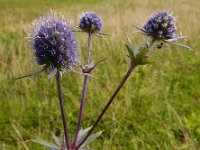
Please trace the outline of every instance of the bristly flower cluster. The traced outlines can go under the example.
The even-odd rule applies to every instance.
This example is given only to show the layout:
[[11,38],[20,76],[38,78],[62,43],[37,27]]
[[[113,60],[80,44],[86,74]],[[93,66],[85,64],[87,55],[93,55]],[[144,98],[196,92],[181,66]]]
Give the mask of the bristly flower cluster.
[[53,71],[50,75],[50,77],[56,74],[57,70],[62,70],[69,69],[69,67],[75,63],[77,55],[77,43],[74,36],[72,32],[71,22],[69,20],[65,19],[63,15],[57,15],[56,11],[51,11],[47,16],[43,16],[33,22],[32,30],[29,36],[32,39],[30,43],[34,51],[35,59],[38,64],[47,66]]
[[161,12],[157,12],[150,16],[146,23],[142,28],[136,27],[138,29],[144,33],[147,36],[151,37],[153,42],[158,41],[162,41],[167,43],[177,45],[188,49],[192,49],[188,46],[177,42],[177,40],[182,39],[187,37],[185,36],[176,36],[175,32],[177,28],[176,29],[175,21],[176,23],[175,17],[173,17],[171,12],[167,11],[159,11]]
[[174,33],[176,30],[175,19],[171,14],[170,12],[166,11],[162,11],[154,14],[148,19],[147,23],[143,26],[143,31],[147,34],[145,35],[150,36],[154,39],[164,39],[168,40],[169,39],[173,39],[175,37],[175,33]]
[[88,32],[94,33],[95,32],[101,31],[102,27],[102,21],[100,17],[98,16],[93,12],[88,12],[84,13],[81,17],[80,20],[79,29],[80,27],[83,31]]

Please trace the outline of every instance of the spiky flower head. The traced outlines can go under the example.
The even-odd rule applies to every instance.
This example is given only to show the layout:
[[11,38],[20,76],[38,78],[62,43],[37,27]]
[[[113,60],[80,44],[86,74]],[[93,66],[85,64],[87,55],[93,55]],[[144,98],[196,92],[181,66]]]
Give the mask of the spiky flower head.
[[29,36],[31,39],[31,46],[32,46],[35,57],[36,62],[40,65],[44,65],[51,69],[53,73],[52,75],[53,75],[59,70],[69,69],[69,67],[75,63],[77,56],[77,43],[74,36],[72,32],[71,22],[69,20],[65,19],[63,15],[61,14],[58,15],[55,11],[51,11],[47,16],[43,16],[35,20],[32,24],[32,29]]
[[84,31],[90,33],[88,32],[92,33],[96,32],[101,31],[102,27],[102,21],[100,17],[95,14],[97,13],[91,12],[87,12],[85,13],[81,16],[80,21],[79,27]]
[[171,12],[167,11],[160,11],[155,13],[151,16],[143,27],[142,30],[146,35],[151,37],[155,40],[166,40],[175,38],[175,34],[174,32],[176,31],[175,18],[173,17]]

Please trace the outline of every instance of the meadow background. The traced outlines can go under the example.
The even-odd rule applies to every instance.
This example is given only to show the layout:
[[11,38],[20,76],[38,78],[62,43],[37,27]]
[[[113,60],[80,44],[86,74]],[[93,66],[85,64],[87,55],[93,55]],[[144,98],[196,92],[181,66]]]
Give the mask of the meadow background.
[[[90,78],[87,94],[82,126],[85,128],[91,126],[106,103],[127,69],[129,62],[124,44],[127,40],[122,33],[127,33],[133,41],[139,44],[148,40],[141,35],[134,33],[135,29],[132,25],[142,26],[146,20],[153,12],[161,10],[172,10],[177,18],[178,31],[182,31],[183,35],[187,35],[188,39],[182,42],[191,46],[194,51],[189,51],[177,46],[164,45],[162,49],[153,51],[150,58],[155,62],[147,66],[141,66],[136,69],[111,106],[95,131],[104,130],[103,135],[90,146],[97,149],[112,150],[200,150],[200,38],[200,0],[81,0],[73,1],[67,0],[0,0],[0,150],[41,150],[46,149],[41,146],[29,140],[33,138],[38,138],[53,142],[51,131],[58,135],[62,132],[62,125],[57,96],[54,78],[48,80],[45,74],[32,78],[28,78],[14,82],[14,78],[40,69],[33,60],[32,52],[30,48],[27,44],[27,33],[28,25],[36,18],[47,13],[51,9],[61,12],[68,18],[73,20],[74,25],[79,24],[79,18],[83,11],[94,11],[102,17],[104,25],[103,32],[112,34],[104,39],[93,37],[92,44],[91,57],[94,62],[103,58],[108,57],[110,58],[96,69],[92,74],[99,78],[97,80]],[[80,100],[83,76],[68,72],[63,76],[62,83],[67,117],[71,136],[74,132],[77,119]],[[87,35],[81,33],[76,35],[80,43],[79,55],[82,62],[85,60]]]

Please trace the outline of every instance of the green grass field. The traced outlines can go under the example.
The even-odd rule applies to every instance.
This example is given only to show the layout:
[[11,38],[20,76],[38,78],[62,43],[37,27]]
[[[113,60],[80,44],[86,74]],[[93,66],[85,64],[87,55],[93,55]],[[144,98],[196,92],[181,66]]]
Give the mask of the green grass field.
[[[26,0],[0,0],[0,150],[28,150],[23,146],[25,145],[31,150],[43,150],[45,148],[29,140],[36,138],[52,141],[51,131],[58,135],[62,132],[62,124],[57,97],[55,82],[54,78],[48,80],[45,74],[32,78],[28,78],[14,82],[14,78],[40,69],[33,60],[32,50],[27,45],[27,30],[32,21],[36,18],[47,13],[51,9],[61,12],[68,18],[74,20],[74,25],[78,25],[80,15],[85,11],[96,11],[102,18],[104,23],[103,32],[113,34],[104,38],[93,37],[92,44],[91,57],[94,62],[103,58],[108,57],[109,59],[103,64],[98,67],[93,73],[98,79],[90,78],[87,94],[82,126],[85,128],[91,126],[123,76],[128,67],[129,63],[125,46],[126,39],[122,33],[127,33],[136,44],[147,41],[142,35],[133,33],[135,29],[132,25],[142,26],[152,13],[159,10],[172,10],[177,18],[177,23],[178,31],[188,36],[188,40],[182,42],[192,47],[193,51],[189,51],[180,47],[169,45],[164,45],[162,49],[153,51],[150,58],[155,62],[147,66],[141,66],[136,69],[111,106],[95,131],[103,130],[102,136],[92,143],[91,147],[98,149],[113,150],[200,150],[200,38],[200,26],[199,22],[200,18],[199,0],[127,0],[79,0],[72,2],[69,0],[34,0],[30,1]],[[71,136],[73,135],[75,130],[77,119],[80,100],[83,76],[69,72],[63,76],[62,83],[67,117]],[[87,35],[78,33],[77,38],[80,43],[79,55],[82,62],[85,60]]]

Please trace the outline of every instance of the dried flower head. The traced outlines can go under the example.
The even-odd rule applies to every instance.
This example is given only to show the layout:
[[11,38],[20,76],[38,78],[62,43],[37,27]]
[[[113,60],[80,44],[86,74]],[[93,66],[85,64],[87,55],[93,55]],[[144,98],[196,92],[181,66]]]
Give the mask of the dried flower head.
[[175,19],[169,11],[163,11],[155,13],[148,19],[148,20],[146,24],[143,26],[143,30],[146,35],[151,37],[156,40],[156,39],[161,40],[159,39],[164,40],[173,39],[175,37],[175,33],[174,33],[176,30]]
[[102,22],[101,18],[94,13],[95,12],[87,12],[83,14],[80,19],[80,23],[79,26],[83,31],[88,32],[94,33],[95,32],[101,31],[102,27]]
[[77,55],[77,43],[74,36],[72,32],[71,22],[69,20],[65,19],[63,15],[59,14],[59,16],[55,11],[51,11],[47,16],[43,16],[35,20],[32,25],[32,29],[30,35],[28,36],[32,39],[30,43],[31,43],[35,57],[36,62],[40,65],[44,65],[51,69],[52,71],[53,72],[49,75],[52,76],[56,74],[57,70],[60,70],[69,69],[71,65],[75,63]]

